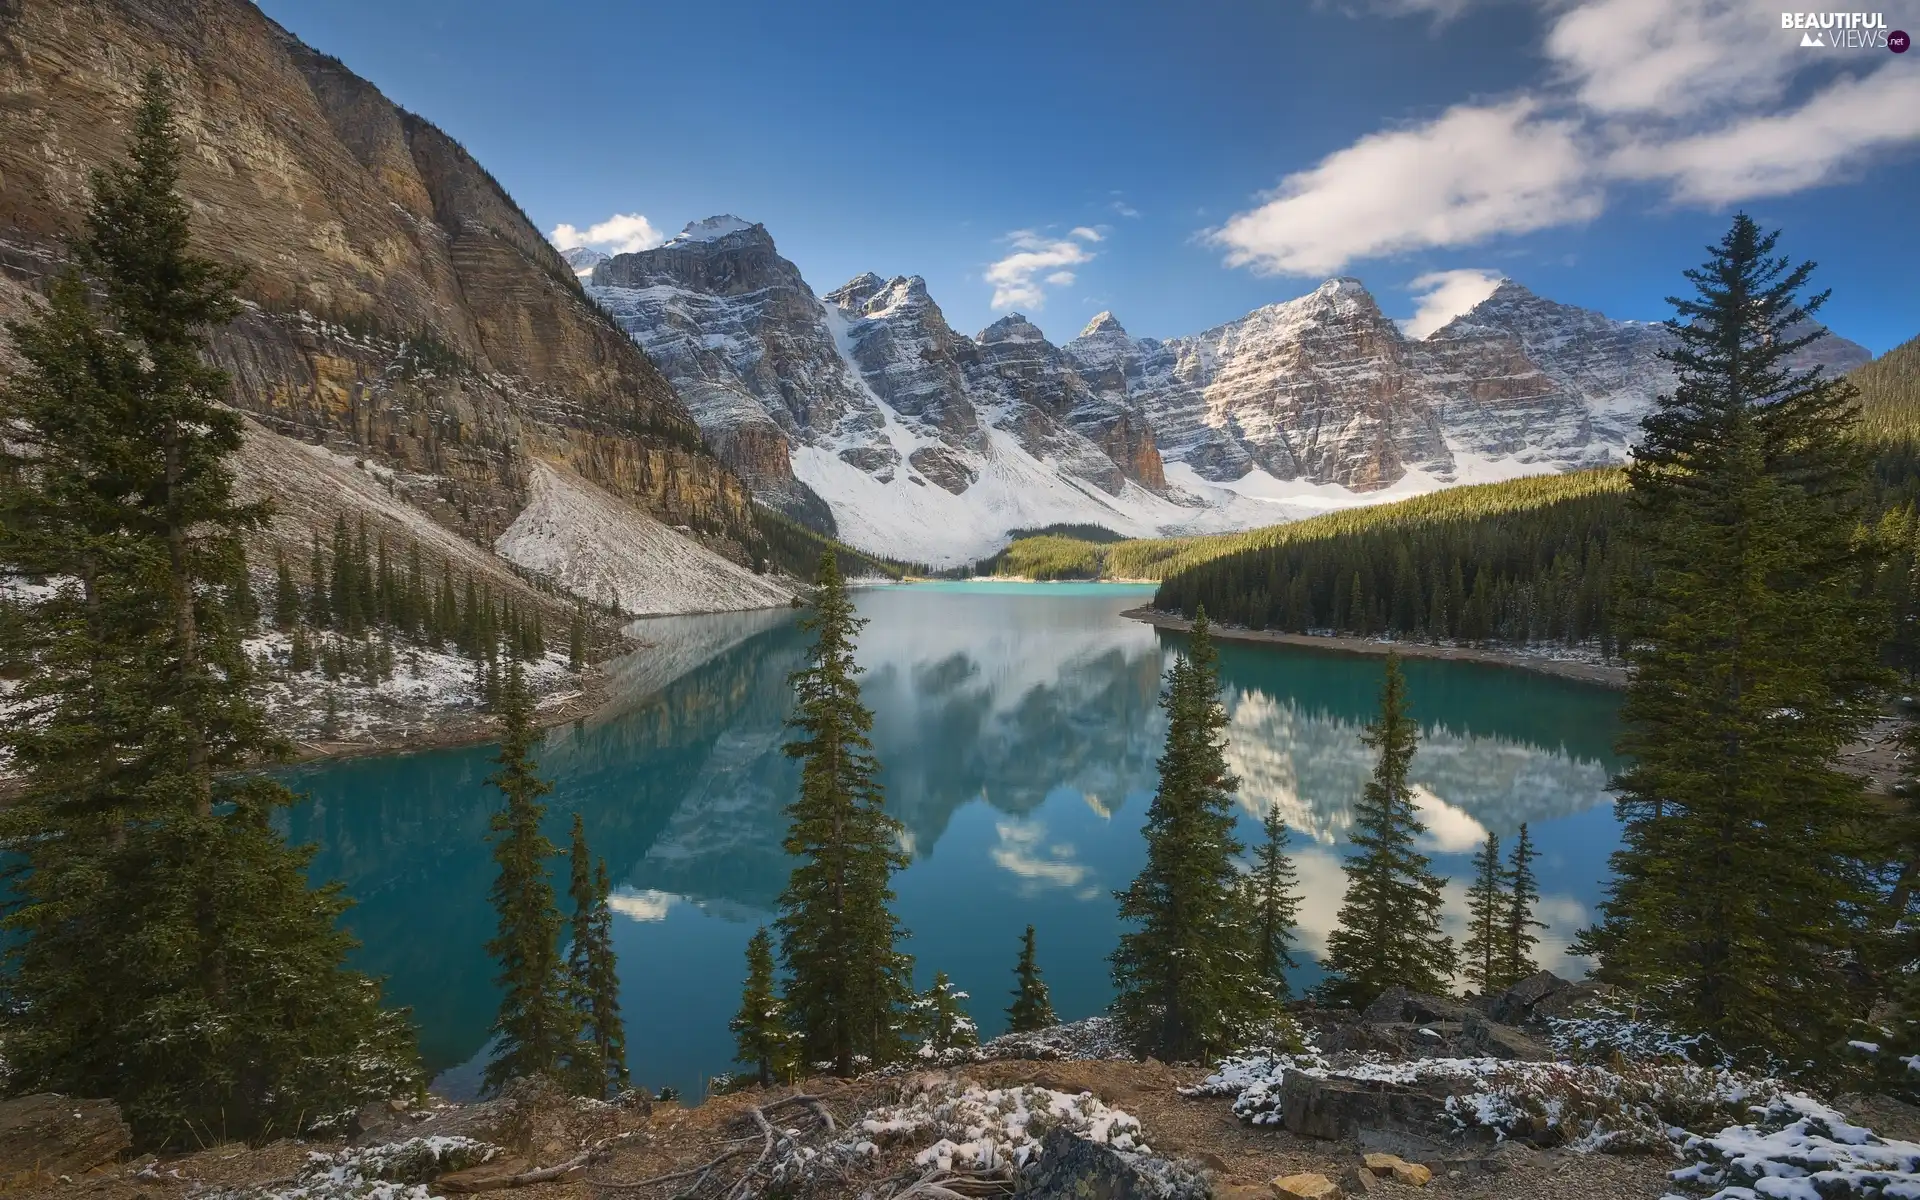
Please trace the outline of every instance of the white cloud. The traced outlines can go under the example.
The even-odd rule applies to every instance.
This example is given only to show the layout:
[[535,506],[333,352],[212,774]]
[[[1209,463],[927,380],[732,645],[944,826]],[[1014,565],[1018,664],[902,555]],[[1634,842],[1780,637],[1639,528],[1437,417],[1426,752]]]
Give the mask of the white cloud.
[[1139,210],[1123,200],[1115,199],[1108,206],[1118,215],[1125,218],[1136,219],[1142,216]]
[[[1636,181],[1659,185],[1677,204],[1715,208],[1831,183],[1860,168],[1872,154],[1920,143],[1920,74],[1885,50],[1802,49],[1796,31],[1782,29],[1774,0],[1531,0],[1545,22],[1543,46],[1549,70],[1539,83],[1502,101],[1460,104],[1432,120],[1370,134],[1283,180],[1277,190],[1206,236],[1226,250],[1226,263],[1276,273],[1328,275],[1359,259],[1461,245],[1592,219],[1604,209],[1608,187]],[[1374,0],[1340,7],[1444,18],[1459,14],[1467,0]]]
[[583,230],[566,223],[558,224],[547,237],[559,249],[564,250],[584,246],[596,248],[612,253],[633,253],[662,245],[666,239],[642,214],[634,213],[614,215]]
[[1798,50],[1796,37],[1780,35],[1777,0],[1585,0],[1559,15],[1547,34],[1546,49],[1563,79],[1573,85],[1579,104],[1596,113],[1685,115],[1708,110],[1724,111],[1777,98],[1794,68],[1821,65]]
[[1103,235],[1089,227],[1074,227],[1065,238],[1051,238],[1032,230],[1016,230],[1006,237],[1015,251],[990,265],[983,276],[995,288],[990,304],[995,309],[1025,307],[1037,310],[1044,306],[1045,294],[1043,283],[1063,286],[1074,282],[1074,273],[1063,269],[1090,262],[1095,254],[1082,242],[1099,242]]
[[1439,853],[1452,854],[1471,852],[1481,847],[1487,836],[1487,829],[1472,815],[1446,802],[1423,785],[1416,784],[1411,788],[1424,830],[1421,840],[1421,848]]
[[1411,281],[1410,288],[1414,292],[1417,305],[1414,315],[1400,323],[1403,331],[1410,338],[1423,338],[1487,298],[1503,278],[1500,273],[1481,269],[1464,268],[1422,274]]
[[1088,875],[1088,868],[1075,860],[1075,848],[1069,844],[1044,845],[1045,825],[1038,822],[1003,821],[995,823],[999,842],[990,852],[990,857],[996,865],[1021,879],[1029,887],[1052,886],[1072,889],[1079,887]]
[[1275,273],[1330,274],[1356,259],[1419,249],[1468,245],[1500,233],[1522,232],[1594,216],[1602,206],[1576,125],[1544,116],[1538,103],[1524,98],[1492,106],[1461,105],[1422,125],[1371,135],[1282,181],[1280,188],[1259,207],[1235,216],[1209,238],[1228,249],[1227,264]]
[[645,922],[662,922],[680,898],[675,895],[655,890],[637,890],[624,887],[608,896],[608,906],[611,911],[636,921]]
[[1865,77],[1841,79],[1791,112],[1747,118],[1716,130],[1661,143],[1629,145],[1616,152],[1611,163],[1616,173],[1628,177],[1668,180],[1677,200],[1707,205],[1724,205],[1759,197],[1784,194],[1827,183],[1859,165],[1873,151],[1920,139],[1920,73],[1896,60]]

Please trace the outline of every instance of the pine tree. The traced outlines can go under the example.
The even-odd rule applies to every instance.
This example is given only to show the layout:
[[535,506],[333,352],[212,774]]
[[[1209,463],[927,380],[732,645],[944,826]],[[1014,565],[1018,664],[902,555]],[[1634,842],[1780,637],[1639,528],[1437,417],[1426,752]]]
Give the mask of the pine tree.
[[587,652],[587,628],[584,604],[577,604],[572,615],[569,628],[569,669],[575,672],[581,671],[586,664]]
[[790,1078],[796,1063],[796,1036],[789,1027],[786,1006],[775,990],[772,940],[766,928],[761,926],[749,941],[746,951],[748,974],[744,984],[741,1007],[728,1026],[735,1036],[737,1061],[756,1072],[759,1083],[763,1088]]
[[1298,967],[1290,952],[1297,936],[1299,900],[1296,868],[1285,851],[1291,835],[1277,807],[1270,806],[1263,823],[1264,839],[1256,849],[1253,867],[1242,884],[1246,894],[1244,903],[1252,922],[1256,968],[1275,996],[1285,999],[1292,994],[1286,971]]
[[1118,992],[1113,1011],[1135,1052],[1169,1061],[1195,1061],[1227,1048],[1240,1031],[1271,1012],[1272,996],[1256,968],[1255,946],[1244,922],[1233,858],[1243,849],[1233,835],[1231,797],[1238,781],[1227,771],[1221,734],[1228,722],[1219,695],[1216,654],[1204,609],[1196,615],[1187,650],[1169,671],[1161,702],[1170,717],[1166,745],[1159,762],[1160,781],[1146,820],[1147,863],[1128,889],[1117,893],[1121,917],[1136,927],[1124,933],[1110,960]]
[[1007,1011],[1010,1032],[1033,1032],[1059,1023],[1051,1004],[1049,989],[1042,979],[1037,962],[1034,926],[1028,925],[1025,931],[1016,968],[1017,985],[1013,1003]]
[[1363,1007],[1393,985],[1428,994],[1447,993],[1454,964],[1454,948],[1442,930],[1443,880],[1432,871],[1428,858],[1413,848],[1423,829],[1408,781],[1408,771],[1417,747],[1419,728],[1408,714],[1405,681],[1397,655],[1388,655],[1379,716],[1367,729],[1362,741],[1378,753],[1378,762],[1354,811],[1355,829],[1350,841],[1360,852],[1342,863],[1348,882],[1336,929],[1329,935],[1323,995],[1336,1001]]
[[955,988],[944,971],[938,971],[929,991],[916,998],[914,1005],[914,1023],[923,1037],[918,1055],[939,1062],[954,1052],[979,1046],[977,1025],[967,1014],[964,1002],[970,998],[968,993]]
[[238,1139],[294,1131],[307,1116],[417,1089],[420,1079],[406,1015],[380,1011],[377,985],[340,965],[354,943],[336,924],[348,904],[337,887],[309,889],[309,851],[287,847],[270,818],[294,797],[269,776],[237,770],[282,752],[246,685],[250,673],[230,600],[218,593],[244,577],[243,536],[265,526],[267,509],[235,501],[230,461],[241,440],[241,419],[223,403],[229,380],[206,362],[207,331],[235,316],[235,271],[191,254],[188,207],[176,190],[181,148],[161,75],[146,77],[126,159],[94,175],[85,226],[72,251],[92,287],[71,275],[56,282],[47,308],[10,330],[22,367],[0,387],[0,567],[73,581],[19,610],[20,633],[34,666],[0,732],[25,790],[0,816],[0,837],[14,855],[6,980],[8,1087],[115,1099],[142,1146],[186,1145],[211,1131]]
[[1618,612],[1631,673],[1621,748],[1631,765],[1616,782],[1622,835],[1598,926],[1582,934],[1576,949],[1598,957],[1600,978],[1637,989],[1655,1014],[1679,1028],[1706,1033],[1737,1053],[1772,1054],[1799,1062],[1836,1040],[1861,1000],[1847,967],[1872,890],[1861,840],[1880,818],[1856,777],[1834,767],[1836,753],[1867,729],[1889,679],[1876,660],[1885,625],[1878,601],[1855,588],[1869,573],[1872,539],[1854,537],[1866,473],[1851,384],[1785,361],[1821,334],[1809,321],[1827,296],[1800,297],[1813,268],[1774,254],[1777,239],[1740,213],[1705,265],[1686,273],[1695,295],[1672,300],[1676,389],[1656,403],[1630,469],[1633,538],[1646,569],[1621,580],[1630,593]]
[[356,574],[356,561],[350,528],[343,512],[336,515],[331,547],[332,578],[330,602],[336,629],[354,637],[361,631],[364,615],[360,605],[360,590]]
[[613,947],[609,879],[604,859],[594,864],[587,844],[581,815],[575,812],[570,845],[571,944],[568,961],[569,995],[581,1032],[568,1070],[577,1093],[597,1098],[626,1089],[630,1078],[625,1058],[624,1024],[620,1014],[617,961]]
[[905,935],[892,912],[891,874],[909,861],[900,849],[901,827],[886,811],[869,738],[873,717],[861,702],[853,639],[865,622],[857,616],[831,549],[821,556],[813,613],[801,625],[816,636],[805,667],[789,678],[796,692],[795,713],[788,724],[802,735],[785,748],[802,763],[800,793],[787,809],[790,825],[783,847],[799,860],[780,899],[781,958],[789,979],[786,1002],[808,1062],[828,1061],[838,1075],[851,1075],[857,1058],[883,1064],[903,1056],[905,1008],[912,1002],[911,957],[897,949]]
[[1538,940],[1533,930],[1547,928],[1534,917],[1540,892],[1532,867],[1538,853],[1531,843],[1527,824],[1523,823],[1520,827],[1506,872],[1508,887],[1507,903],[1501,917],[1501,966],[1502,986],[1509,986],[1538,970],[1531,953]]
[[295,673],[305,673],[314,667],[314,657],[312,647],[304,626],[294,625],[290,640],[290,670]]
[[1483,996],[1490,996],[1510,985],[1515,977],[1510,970],[1508,925],[1514,907],[1508,888],[1510,876],[1501,860],[1498,834],[1490,832],[1475,860],[1475,880],[1468,893],[1469,935],[1462,949],[1462,968],[1466,979]]
[[308,620],[317,629],[330,628],[333,619],[329,593],[328,573],[317,531],[312,534],[309,562]]
[[512,1078],[537,1076],[560,1079],[576,1042],[580,1024],[570,1005],[557,943],[562,923],[546,862],[557,850],[539,829],[546,810],[540,799],[551,787],[537,776],[531,757],[536,738],[531,702],[520,667],[514,663],[503,680],[501,701],[502,733],[497,772],[488,780],[502,792],[505,804],[490,821],[493,858],[500,871],[488,895],[498,916],[498,931],[486,948],[501,968],[496,980],[503,993],[494,1027],[494,1052],[483,1073],[483,1090],[494,1095]]
[[284,551],[276,551],[276,581],[274,607],[274,626],[283,632],[291,630],[298,622],[302,606],[298,589],[291,569],[285,558]]

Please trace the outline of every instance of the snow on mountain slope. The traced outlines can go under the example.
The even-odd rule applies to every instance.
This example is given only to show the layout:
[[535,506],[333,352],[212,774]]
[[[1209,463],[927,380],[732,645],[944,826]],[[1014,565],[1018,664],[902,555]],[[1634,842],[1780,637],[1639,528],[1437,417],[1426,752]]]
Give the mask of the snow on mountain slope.
[[682,614],[786,606],[794,592],[775,578],[759,575],[720,556],[570,472],[543,462],[533,463],[530,502],[494,545],[501,557],[550,578],[572,592],[636,616]]
[[[662,248],[616,257],[594,268],[588,288],[671,379],[710,442],[766,502],[867,550],[944,567],[997,551],[1013,528],[1092,522],[1135,536],[1237,529],[1448,486],[1622,461],[1654,396],[1672,383],[1658,352],[1671,338],[1664,330],[1546,301],[1508,280],[1476,308],[1421,341],[1408,339],[1358,280],[1345,277],[1196,335],[1162,340],[1132,337],[1109,312],[1061,347],[1015,313],[970,338],[952,329],[920,277],[863,274],[819,297],[760,225],[727,215],[693,223]],[[1830,336],[1801,352],[1804,360],[1842,371],[1868,357],[1860,347]]]

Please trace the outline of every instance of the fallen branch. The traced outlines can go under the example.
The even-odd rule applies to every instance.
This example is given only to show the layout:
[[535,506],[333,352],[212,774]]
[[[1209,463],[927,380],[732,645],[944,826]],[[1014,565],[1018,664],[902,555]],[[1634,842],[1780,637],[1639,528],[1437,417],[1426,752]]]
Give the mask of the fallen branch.
[[436,1185],[442,1190],[450,1193],[467,1194],[530,1186],[559,1179],[585,1168],[610,1156],[611,1152],[603,1145],[584,1150],[567,1161],[547,1167],[533,1169],[508,1176],[500,1176],[463,1180],[456,1176],[443,1179]]

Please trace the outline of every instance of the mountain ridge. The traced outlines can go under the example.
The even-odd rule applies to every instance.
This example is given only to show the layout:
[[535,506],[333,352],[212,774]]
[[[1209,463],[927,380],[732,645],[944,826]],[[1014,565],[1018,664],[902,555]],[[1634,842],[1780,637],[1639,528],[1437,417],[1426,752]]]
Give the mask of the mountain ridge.
[[[660,363],[721,455],[776,508],[871,550],[945,566],[996,552],[1010,528],[1091,522],[1140,536],[1204,533],[1280,522],[1332,508],[1402,497],[1458,484],[1623,462],[1640,417],[1673,377],[1658,353],[1672,342],[1663,326],[1620,321],[1541,297],[1513,280],[1424,339],[1408,338],[1358,278],[1343,276],[1190,336],[1135,339],[1112,311],[1097,314],[1077,337],[1055,346],[1023,313],[1008,313],[971,337],[953,330],[922,277],[863,273],[818,295],[762,225],[731,215],[695,222],[664,247],[611,257],[585,276],[588,292]],[[1863,348],[1833,335],[1808,348],[1802,359],[1841,371],[1871,358]],[[956,498],[933,504],[895,486],[900,480]],[[1018,469],[975,492],[995,464]]]

